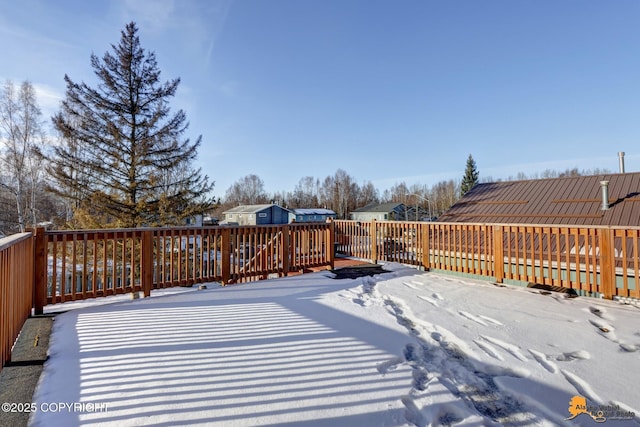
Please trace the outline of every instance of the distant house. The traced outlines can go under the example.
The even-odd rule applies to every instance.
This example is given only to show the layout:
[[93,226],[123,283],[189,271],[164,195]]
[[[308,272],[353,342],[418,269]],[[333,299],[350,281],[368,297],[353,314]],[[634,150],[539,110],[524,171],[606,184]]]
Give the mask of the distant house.
[[407,205],[406,207],[407,221],[431,221],[435,219],[429,215],[432,213],[427,209],[426,209],[421,206],[417,207],[413,205]]
[[586,176],[477,184],[437,220],[441,222],[505,223],[516,224],[547,224],[629,226],[640,226],[640,173],[621,173]]
[[289,221],[289,215],[291,211],[275,204],[261,204],[257,205],[242,205],[228,210],[224,212],[225,218],[225,222],[229,224],[248,225],[279,224],[287,224]]
[[361,208],[355,210],[351,212],[351,219],[357,221],[370,221],[374,219],[382,221],[385,220],[407,220],[407,211],[405,205],[401,203],[372,203]]
[[338,215],[333,210],[321,208],[299,208],[297,209],[293,209],[289,215],[290,222],[294,221],[298,223],[305,222],[325,222],[329,218],[335,219]]

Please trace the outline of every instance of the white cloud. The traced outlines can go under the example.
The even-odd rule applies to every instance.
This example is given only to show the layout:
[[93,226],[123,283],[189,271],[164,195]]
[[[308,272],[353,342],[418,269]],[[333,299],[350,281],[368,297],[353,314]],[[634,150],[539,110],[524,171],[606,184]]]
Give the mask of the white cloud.
[[208,67],[212,61],[213,54],[215,50],[215,45],[226,23],[231,6],[233,0],[222,0],[211,4],[210,14],[211,22],[207,22],[207,36],[208,40],[205,57],[205,63]]
[[125,0],[122,13],[130,20],[131,15],[135,17],[139,25],[144,26],[146,31],[153,32],[162,32],[168,28],[172,27],[172,21],[176,15],[175,4],[175,0],[158,0],[150,2],[135,0]]
[[217,86],[216,89],[219,92],[228,97],[233,97],[236,95],[238,86],[238,82],[234,81],[228,81]]
[[212,61],[216,43],[225,25],[233,0],[214,0],[206,2],[198,2],[183,0],[178,3],[174,0],[145,1],[133,0],[126,0],[123,4],[120,13],[125,21],[134,20],[142,31],[156,37],[170,37],[175,40],[179,40],[184,49],[191,51],[195,50],[201,64],[207,67]]
[[[51,116],[57,111],[64,96],[58,89],[46,84],[30,82],[36,93],[36,101],[38,106],[41,110],[44,120],[48,121]],[[14,79],[0,76],[0,81],[2,85],[8,80],[13,81],[14,85],[19,86],[22,82],[22,80]]]
[[60,103],[63,99],[64,95],[57,90],[57,89],[45,84],[33,83],[32,84],[35,90],[38,104],[42,111],[44,117],[48,118],[54,114],[58,110]]
[[17,25],[0,17],[0,34],[2,39],[9,40],[13,43],[23,43],[30,46],[45,46],[57,48],[63,48],[67,49],[76,47],[69,43],[56,38],[38,33],[38,26],[28,27]]

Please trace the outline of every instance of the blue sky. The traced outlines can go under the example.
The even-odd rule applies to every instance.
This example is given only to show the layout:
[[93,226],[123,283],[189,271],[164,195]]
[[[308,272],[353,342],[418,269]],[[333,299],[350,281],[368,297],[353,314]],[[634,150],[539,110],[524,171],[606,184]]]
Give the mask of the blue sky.
[[229,186],[247,174],[261,176],[268,192],[292,190],[304,175],[323,179],[342,167],[360,183],[371,180],[381,192],[399,182],[431,186],[442,180],[461,179],[468,154],[475,158],[481,177],[506,178],[511,175],[573,168],[618,170],[617,151],[626,151],[626,171],[640,171],[640,0],[541,0],[408,0],[404,1],[356,0],[163,0],[95,1],[0,0],[0,80],[31,81],[38,90],[38,99],[48,120],[65,93],[64,73],[75,81],[96,82],[90,66],[90,53],[102,56],[119,38],[126,22],[136,21],[143,47],[156,53],[163,80],[178,77],[183,81],[171,107],[184,109],[190,122],[189,137],[203,136],[198,163],[216,184],[214,193],[221,197]]

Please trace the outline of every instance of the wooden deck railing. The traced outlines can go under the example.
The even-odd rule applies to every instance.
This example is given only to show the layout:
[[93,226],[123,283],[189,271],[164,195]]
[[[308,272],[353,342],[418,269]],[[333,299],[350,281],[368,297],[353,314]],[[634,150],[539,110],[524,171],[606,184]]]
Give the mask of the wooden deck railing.
[[33,302],[33,276],[34,272],[33,261],[33,241],[31,233],[24,233],[0,239],[0,357],[1,361],[0,370],[10,358],[13,345],[19,334],[24,323],[31,313]]
[[455,272],[491,278],[500,283],[506,280],[573,289],[585,295],[602,296],[606,298],[621,297],[640,298],[639,238],[640,228],[528,225],[473,224],[453,223],[377,221],[366,222],[337,220],[335,225],[338,253],[374,261],[392,261],[423,267],[427,269]]
[[46,231],[42,229],[3,239],[0,244],[0,353],[3,365],[9,358],[11,348],[26,318],[33,312],[37,314],[48,304],[141,291],[146,297],[155,289],[216,281],[225,285],[279,276],[316,267],[334,267],[334,246],[339,253],[373,261],[391,261],[435,270],[469,274],[501,282],[508,280],[574,289],[585,295],[640,298],[640,228],[530,225],[513,225],[378,221],[364,222],[338,220],[331,223],[262,226],[155,228],[114,230]]
[[312,267],[333,266],[333,225],[328,223],[294,224],[275,226],[232,226],[197,228],[192,227],[109,230],[53,231],[35,230],[36,251],[41,254],[36,258],[35,295],[35,312],[40,313],[45,305],[132,292],[143,292],[146,297],[154,289],[217,281],[226,284],[258,280],[273,276],[285,276],[293,271],[301,271]]

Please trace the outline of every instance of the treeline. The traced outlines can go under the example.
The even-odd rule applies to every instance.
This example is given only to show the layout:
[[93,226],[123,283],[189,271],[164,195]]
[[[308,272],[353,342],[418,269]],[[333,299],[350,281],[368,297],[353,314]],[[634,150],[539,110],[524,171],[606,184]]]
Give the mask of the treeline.
[[338,169],[335,173],[322,179],[310,176],[302,177],[291,192],[283,192],[267,193],[264,188],[264,181],[256,175],[249,175],[242,178],[229,187],[214,213],[218,218],[222,218],[224,211],[236,206],[246,204],[277,203],[284,207],[293,208],[311,208],[324,207],[335,211],[339,218],[348,218],[350,212],[371,203],[399,202],[414,206],[431,204],[431,211],[434,215],[438,215],[454,203],[458,198],[460,190],[459,183],[454,180],[443,181],[430,188],[424,185],[408,185],[402,182],[380,192],[370,180],[360,183],[344,170]]
[[[359,182],[345,170],[339,169],[333,174],[322,179],[310,176],[300,178],[293,191],[269,193],[265,191],[263,179],[255,175],[246,175],[230,186],[212,214],[222,220],[224,211],[239,205],[273,203],[289,208],[327,208],[336,212],[339,218],[348,218],[351,211],[371,203],[385,203],[389,202],[402,203],[411,207],[416,206],[423,212],[430,212],[433,217],[437,217],[448,209],[469,189],[477,182],[492,182],[501,181],[503,179],[481,178],[471,155],[465,170],[459,179],[444,180],[430,186],[425,184],[415,184],[409,185],[405,182],[400,182],[381,192],[369,181]],[[546,170],[539,174],[527,175],[523,173],[508,177],[506,181],[519,180],[553,178],[610,173],[606,170],[580,170],[575,168],[562,171]]]
[[580,170],[577,168],[569,168],[562,171],[558,171],[550,169],[547,169],[542,172],[538,173],[537,172],[529,175],[521,172],[514,176],[510,176],[504,179],[494,179],[490,176],[482,179],[481,182],[490,182],[513,181],[518,180],[541,179],[572,177],[594,175],[609,174],[612,172],[605,168],[586,169]]

